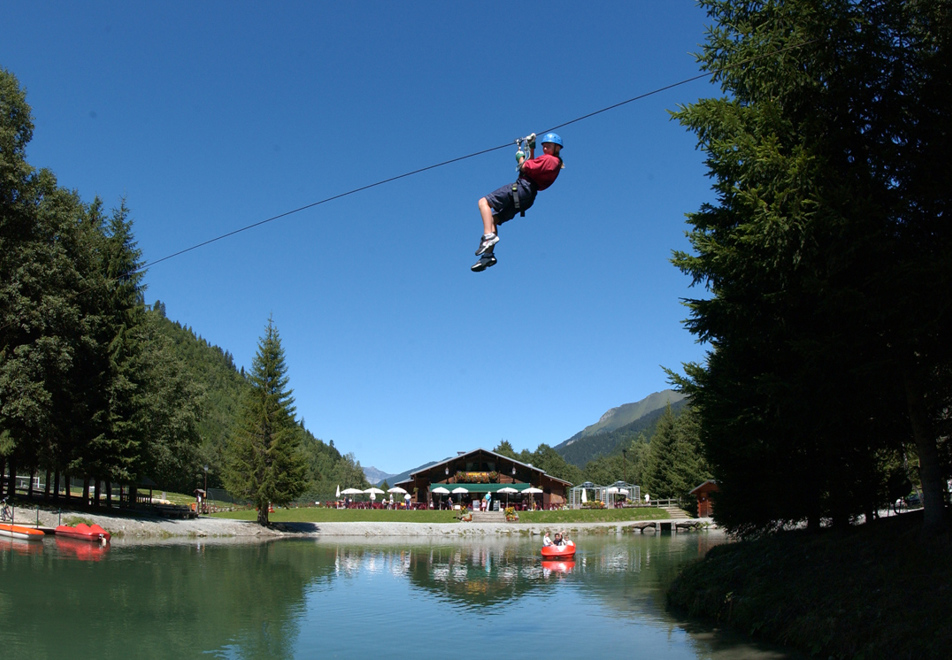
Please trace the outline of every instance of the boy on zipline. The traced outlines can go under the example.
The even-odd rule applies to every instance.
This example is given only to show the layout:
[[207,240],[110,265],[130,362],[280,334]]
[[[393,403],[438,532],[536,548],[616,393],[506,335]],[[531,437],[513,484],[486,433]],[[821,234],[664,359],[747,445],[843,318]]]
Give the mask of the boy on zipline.
[[498,227],[514,217],[517,212],[523,215],[525,211],[533,205],[537,192],[550,187],[554,182],[563,166],[562,160],[559,154],[563,145],[561,138],[555,133],[549,133],[542,137],[543,154],[536,158],[534,154],[535,144],[535,134],[530,135],[526,140],[529,149],[528,160],[521,150],[516,154],[519,164],[519,179],[514,183],[503,186],[479,200],[478,204],[483,224],[484,233],[476,254],[481,259],[471,267],[472,271],[479,272],[496,264],[494,253],[494,245],[499,241]]

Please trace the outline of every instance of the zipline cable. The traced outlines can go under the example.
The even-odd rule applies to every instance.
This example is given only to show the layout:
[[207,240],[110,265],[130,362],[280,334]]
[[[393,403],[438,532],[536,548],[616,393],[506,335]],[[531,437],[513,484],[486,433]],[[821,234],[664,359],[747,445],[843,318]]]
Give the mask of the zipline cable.
[[[130,274],[144,270],[150,267],[219,241],[249,230],[309,209],[389,183],[435,169],[502,149],[510,147],[512,142],[485,149],[371,183],[270,217],[188,247],[143,265],[134,270]],[[539,133],[544,134],[590,118],[646,98],[710,76],[716,75],[730,69],[747,65],[757,60],[776,55],[808,45],[820,40],[814,39],[785,47],[769,53],[752,57],[737,63],[690,77],[600,109],[559,124]]]
[[[215,237],[137,267],[118,277],[110,278],[117,282],[155,265],[240,233],[323,204],[408,177],[502,149],[511,147],[512,141],[501,145],[485,149],[381,180],[287,211]],[[541,134],[573,124],[631,103],[710,76],[715,76],[728,70],[747,65],[759,60],[793,50],[822,41],[818,38],[794,44],[768,53],[749,58],[740,62],[702,73],[594,111],[552,127]],[[74,298],[93,289],[73,292]],[[13,325],[14,320],[0,326],[2,330]]]
[[414,170],[353,189],[259,221],[197,244],[143,265],[131,272],[136,272],[218,241],[271,222],[314,207],[382,185],[454,163],[508,147],[510,143],[503,145],[486,149]]

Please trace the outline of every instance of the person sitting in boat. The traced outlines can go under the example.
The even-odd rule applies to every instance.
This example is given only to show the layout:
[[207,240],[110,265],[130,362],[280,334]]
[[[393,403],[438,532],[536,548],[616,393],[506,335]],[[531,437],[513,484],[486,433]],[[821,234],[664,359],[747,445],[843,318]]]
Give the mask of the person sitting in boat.
[[549,536],[549,534],[547,530],[544,534],[543,542],[543,546],[546,547],[553,545],[553,541]]
[[553,542],[554,546],[561,546],[565,544],[565,541],[562,534],[557,532],[554,537]]

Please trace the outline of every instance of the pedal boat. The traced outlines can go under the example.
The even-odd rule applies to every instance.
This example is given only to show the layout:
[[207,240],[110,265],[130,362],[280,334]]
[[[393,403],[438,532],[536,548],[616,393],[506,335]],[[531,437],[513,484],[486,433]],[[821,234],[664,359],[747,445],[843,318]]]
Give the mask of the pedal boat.
[[0,535],[23,540],[38,541],[42,541],[45,535],[43,531],[31,527],[27,527],[8,523],[0,523]]
[[543,546],[541,552],[543,558],[561,558],[574,557],[576,550],[575,542],[568,540],[564,545],[558,546],[557,545]]
[[95,524],[90,526],[83,523],[73,526],[60,525],[55,528],[55,535],[104,544],[109,543],[111,537],[110,533],[100,526]]

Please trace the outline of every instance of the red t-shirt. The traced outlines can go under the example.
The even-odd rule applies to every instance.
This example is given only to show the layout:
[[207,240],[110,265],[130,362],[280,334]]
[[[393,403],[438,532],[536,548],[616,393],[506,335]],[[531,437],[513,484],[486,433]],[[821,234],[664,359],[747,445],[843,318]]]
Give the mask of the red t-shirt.
[[561,169],[561,162],[559,158],[549,154],[542,154],[542,155],[524,162],[522,166],[521,176],[534,183],[540,191],[545,189],[552,185],[558,176]]

